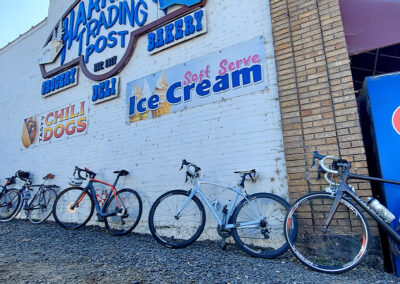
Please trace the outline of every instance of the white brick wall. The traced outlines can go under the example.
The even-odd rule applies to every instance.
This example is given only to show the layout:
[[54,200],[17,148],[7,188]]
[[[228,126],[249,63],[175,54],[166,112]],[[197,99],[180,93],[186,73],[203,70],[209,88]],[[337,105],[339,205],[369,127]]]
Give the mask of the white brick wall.
[[[269,1],[261,0],[244,1],[238,0],[208,0],[206,7],[208,32],[204,35],[150,56],[146,49],[146,38],[140,39],[134,54],[126,67],[120,74],[120,98],[89,107],[87,134],[71,139],[22,150],[21,133],[24,118],[59,107],[84,98],[90,98],[93,82],[80,73],[78,85],[44,99],[40,95],[42,79],[37,61],[42,46],[53,27],[68,6],[61,0],[52,0],[46,21],[0,51],[0,131],[0,153],[2,160],[0,167],[0,177],[9,176],[19,169],[32,171],[36,182],[41,182],[40,178],[49,172],[56,173],[55,183],[65,188],[75,166],[85,166],[99,173],[97,178],[112,182],[116,176],[111,172],[117,169],[127,169],[131,175],[120,179],[119,188],[130,187],[138,190],[144,202],[143,215],[137,232],[147,232],[147,218],[152,202],[164,192],[178,188],[189,188],[184,182],[184,173],[177,171],[183,158],[198,164],[203,169],[204,177],[214,181],[234,185],[238,182],[233,170],[256,168],[260,175],[259,183],[246,187],[249,193],[262,191],[275,193],[287,199],[287,186],[283,144],[270,19]],[[248,40],[260,35],[264,36],[267,55],[267,90],[238,97],[224,101],[192,108],[154,119],[150,119],[126,125],[126,83],[149,74],[171,67]],[[217,238],[215,219],[207,210],[207,228],[202,238]],[[223,194],[218,190],[211,193],[224,204]]]

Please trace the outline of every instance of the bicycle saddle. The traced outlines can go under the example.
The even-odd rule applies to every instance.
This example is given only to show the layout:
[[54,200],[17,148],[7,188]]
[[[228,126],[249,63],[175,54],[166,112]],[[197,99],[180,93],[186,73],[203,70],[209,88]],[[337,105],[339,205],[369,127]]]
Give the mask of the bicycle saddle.
[[119,171],[114,171],[115,174],[119,174],[121,176],[125,176],[129,174],[129,172],[125,170],[121,170]]
[[44,177],[43,178],[44,180],[48,179],[52,179],[56,176],[50,173],[49,173]]
[[246,171],[236,171],[233,173],[244,174],[250,174],[256,172],[256,170],[254,169]]

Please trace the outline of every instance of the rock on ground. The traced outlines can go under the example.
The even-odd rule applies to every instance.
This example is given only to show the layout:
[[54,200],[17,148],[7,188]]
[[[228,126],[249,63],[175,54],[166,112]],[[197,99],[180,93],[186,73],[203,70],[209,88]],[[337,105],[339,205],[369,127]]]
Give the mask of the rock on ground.
[[217,242],[196,242],[188,248],[177,250],[166,248],[160,245],[149,235],[132,234],[122,237],[111,236],[103,227],[91,226],[75,231],[66,231],[53,222],[34,225],[24,220],[14,220],[7,223],[0,223],[0,283],[161,283],[320,283],[400,283],[394,275],[362,265],[347,273],[338,275],[330,275],[311,271],[294,259],[289,252],[279,258],[271,260],[252,258],[241,251],[233,245],[229,245],[226,251],[222,251]]

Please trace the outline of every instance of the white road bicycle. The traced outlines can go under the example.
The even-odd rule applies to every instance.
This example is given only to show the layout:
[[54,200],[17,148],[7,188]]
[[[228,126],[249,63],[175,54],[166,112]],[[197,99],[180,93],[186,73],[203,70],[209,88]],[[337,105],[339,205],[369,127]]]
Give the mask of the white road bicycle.
[[[205,227],[206,217],[204,206],[199,197],[209,208],[217,220],[217,232],[222,238],[221,246],[225,250],[227,237],[232,236],[240,248],[245,252],[254,257],[273,258],[282,254],[289,249],[284,236],[284,220],[290,206],[285,200],[276,195],[264,192],[257,193],[249,195],[245,190],[245,181],[251,181],[255,183],[257,178],[256,170],[234,172],[240,174],[240,180],[237,188],[219,184],[200,179],[200,167],[183,159],[181,169],[186,165],[186,181],[193,183],[193,188],[187,191],[183,190],[174,190],[167,192],[159,197],[152,206],[149,215],[149,228],[154,238],[161,244],[170,248],[183,248],[190,245],[199,238]],[[230,205],[224,205],[219,215],[218,204],[209,200],[202,190],[202,185],[209,185],[234,191],[235,195]]]

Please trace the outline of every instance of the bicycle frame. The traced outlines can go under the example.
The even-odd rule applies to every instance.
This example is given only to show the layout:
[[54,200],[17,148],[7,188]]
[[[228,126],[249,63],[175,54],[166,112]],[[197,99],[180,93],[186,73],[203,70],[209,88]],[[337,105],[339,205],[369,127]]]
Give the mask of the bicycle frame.
[[7,190],[6,186],[1,186],[0,184],[0,199],[7,191]]
[[[258,226],[263,219],[259,212],[253,205],[246,195],[241,192],[242,188],[243,187],[235,188],[200,179],[198,179],[195,183],[193,188],[190,190],[190,194],[188,198],[184,203],[179,211],[178,210],[177,217],[180,218],[184,210],[196,194],[198,194],[211,211],[215,217],[218,223],[218,225],[227,230],[232,229],[238,227],[245,227]],[[221,218],[208,199],[201,189],[201,184],[206,184],[228,189],[236,193],[236,194],[226,215],[225,221]],[[230,217],[232,216],[233,211],[236,207],[239,196],[243,197],[249,204],[254,212],[259,216],[259,220],[237,224],[229,224]]]
[[32,204],[37,196],[39,196],[39,199],[41,194],[43,198],[44,191],[48,185],[45,185],[46,180],[45,182],[44,182],[40,185],[26,185],[24,186],[20,189],[21,193],[26,189],[30,189],[38,187],[39,188],[36,194],[31,198],[27,200],[28,199],[24,199],[23,202],[22,207],[25,204],[24,210],[32,209]]
[[[72,207],[79,206],[79,204],[83,199],[85,195],[89,193],[91,196],[95,206],[97,214],[100,219],[104,217],[114,216],[121,212],[122,210],[116,194],[117,192],[116,188],[115,187],[116,182],[112,185],[108,183],[95,179],[90,179],[88,183]],[[119,209],[112,212],[106,213],[104,211],[104,205],[100,206],[95,194],[95,189],[93,185],[93,183],[100,183],[105,185],[111,188],[106,199],[104,203],[105,204],[109,201],[112,195],[112,193],[115,197]]]
[[348,169],[345,169],[342,175],[341,181],[337,190],[335,199],[330,212],[324,226],[324,230],[327,230],[332,219],[338,207],[341,200],[348,195],[353,200],[371,216],[390,236],[394,238],[397,243],[400,243],[400,235],[373,210],[367,203],[363,201],[361,197],[354,192],[350,187],[347,182],[350,179],[374,181],[382,183],[387,183],[391,184],[400,185],[399,181],[390,180],[379,178],[361,175],[350,173]]

